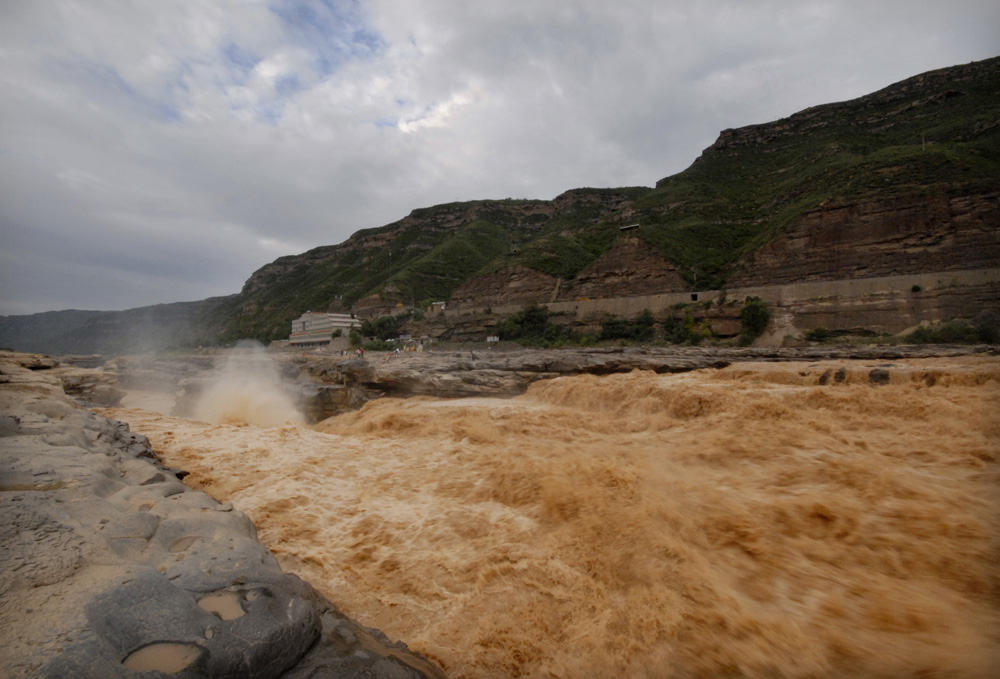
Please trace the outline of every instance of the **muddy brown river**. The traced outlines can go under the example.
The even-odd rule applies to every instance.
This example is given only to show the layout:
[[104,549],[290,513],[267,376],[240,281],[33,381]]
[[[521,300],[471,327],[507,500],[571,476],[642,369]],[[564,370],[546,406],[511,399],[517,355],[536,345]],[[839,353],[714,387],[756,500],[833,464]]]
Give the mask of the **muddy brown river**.
[[[255,410],[253,393],[213,390],[211,422],[173,418],[142,408],[101,410],[147,436],[167,464],[192,472],[186,481],[247,513],[285,568],[306,578],[347,614],[410,644],[457,678],[768,677],[997,677],[1000,652],[1000,358],[982,357],[893,361],[887,385],[869,384],[870,362],[745,364],[678,375],[634,374],[566,377],[534,384],[525,395],[509,399],[382,399],[317,425],[272,421],[284,406],[272,400]],[[256,387],[259,398],[274,399],[266,387]]]

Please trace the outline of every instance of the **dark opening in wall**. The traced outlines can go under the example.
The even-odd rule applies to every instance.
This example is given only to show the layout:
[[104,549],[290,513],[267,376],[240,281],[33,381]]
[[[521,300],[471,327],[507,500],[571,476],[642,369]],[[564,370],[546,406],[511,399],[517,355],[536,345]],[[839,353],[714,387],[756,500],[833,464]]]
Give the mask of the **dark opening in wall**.
[[693,302],[697,302],[698,300],[698,293],[691,293],[691,301]]

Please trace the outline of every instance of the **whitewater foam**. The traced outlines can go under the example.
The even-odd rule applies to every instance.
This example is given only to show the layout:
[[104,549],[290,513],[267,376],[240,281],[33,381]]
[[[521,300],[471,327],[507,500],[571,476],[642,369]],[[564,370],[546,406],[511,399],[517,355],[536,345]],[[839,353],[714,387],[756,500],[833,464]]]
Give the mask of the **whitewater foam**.
[[211,376],[208,383],[195,403],[192,415],[194,419],[216,424],[224,422],[268,426],[305,421],[304,415],[296,402],[294,384],[290,381],[282,378],[278,365],[267,353],[263,346],[256,342],[242,341],[228,353],[222,365]]

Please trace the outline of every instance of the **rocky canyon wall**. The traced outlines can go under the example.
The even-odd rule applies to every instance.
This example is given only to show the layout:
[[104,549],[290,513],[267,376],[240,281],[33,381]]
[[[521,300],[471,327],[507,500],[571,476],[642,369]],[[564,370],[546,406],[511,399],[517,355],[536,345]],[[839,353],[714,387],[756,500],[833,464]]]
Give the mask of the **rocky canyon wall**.
[[561,279],[521,266],[511,266],[490,274],[470,279],[458,287],[451,296],[448,302],[449,308],[462,310],[495,306],[523,305],[530,302],[547,303],[554,300],[562,283]]
[[684,291],[688,287],[675,266],[666,261],[654,246],[637,237],[624,237],[573,280],[564,280],[535,271],[522,266],[509,267],[493,273],[471,279],[455,290],[448,303],[449,308],[461,310],[526,304],[532,302],[543,304],[549,303],[629,297]]
[[810,281],[839,280],[996,267],[1000,261],[1000,191],[973,195],[951,196],[915,196],[824,207],[810,212],[742,262],[729,280],[733,287],[780,285]]
[[574,280],[561,280],[519,266],[467,281],[449,300],[449,315],[463,339],[491,330],[488,317],[473,323],[471,312],[488,308],[497,313],[509,313],[530,302],[548,305],[551,311],[574,316],[573,325],[591,332],[605,315],[633,316],[648,308],[661,317],[673,314],[679,305],[691,305],[697,316],[716,321],[722,335],[738,333],[738,309],[730,314],[721,306],[698,308],[706,302],[760,296],[777,309],[792,334],[821,326],[836,330],[868,330],[895,334],[923,322],[937,322],[955,318],[973,319],[985,313],[1000,313],[1000,191],[965,195],[912,196],[831,206],[810,212],[735,266],[727,291],[692,291],[673,264],[664,259],[656,248],[639,237],[625,237]]

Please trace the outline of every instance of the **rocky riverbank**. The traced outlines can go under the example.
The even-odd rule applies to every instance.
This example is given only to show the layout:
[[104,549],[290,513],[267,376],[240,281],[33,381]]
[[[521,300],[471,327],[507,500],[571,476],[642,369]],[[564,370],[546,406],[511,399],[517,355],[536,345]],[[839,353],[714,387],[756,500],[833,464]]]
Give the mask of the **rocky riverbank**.
[[397,678],[444,677],[429,661],[379,633],[349,620],[307,583],[281,570],[272,554],[257,541],[255,525],[242,513],[181,482],[184,472],[162,466],[145,437],[130,432],[127,424],[104,418],[77,406],[62,388],[67,377],[56,362],[44,357],[2,353],[0,357],[0,612],[0,647],[4,648],[5,677],[123,677],[144,676],[272,678],[366,677]]
[[287,354],[278,357],[289,365],[286,374],[298,374],[303,384],[313,384],[315,389],[342,389],[339,400],[328,400],[328,411],[318,405],[316,419],[357,408],[366,401],[383,396],[405,397],[415,395],[455,398],[474,396],[509,397],[524,393],[531,383],[560,376],[584,374],[604,375],[643,370],[660,374],[685,372],[707,368],[722,368],[737,362],[827,361],[856,359],[888,361],[906,358],[941,358],[998,352],[998,347],[925,345],[891,346],[845,346],[826,346],[761,348],[674,347],[614,347],[538,350],[534,349],[441,351],[394,354],[371,354],[364,360],[314,353]]
[[[830,361],[854,359],[888,361],[909,358],[941,358],[998,352],[998,347],[939,345],[877,346],[825,345],[765,348],[705,347],[606,347],[539,350],[511,346],[493,349],[481,348],[394,354],[370,351],[364,359],[321,351],[269,351],[284,388],[303,413],[305,420],[312,423],[359,408],[365,403],[383,396],[404,397],[419,395],[452,398],[476,396],[509,397],[524,393],[532,383],[560,376],[584,374],[604,375],[642,370],[660,374],[685,372],[706,368],[722,368],[736,362]],[[97,369],[74,368],[46,358],[68,392],[86,405],[141,407],[184,417],[194,417],[198,400],[218,377],[218,369],[226,363],[224,354],[163,357],[139,356],[117,357]],[[120,401],[126,391],[130,396],[153,395],[155,399]]]

